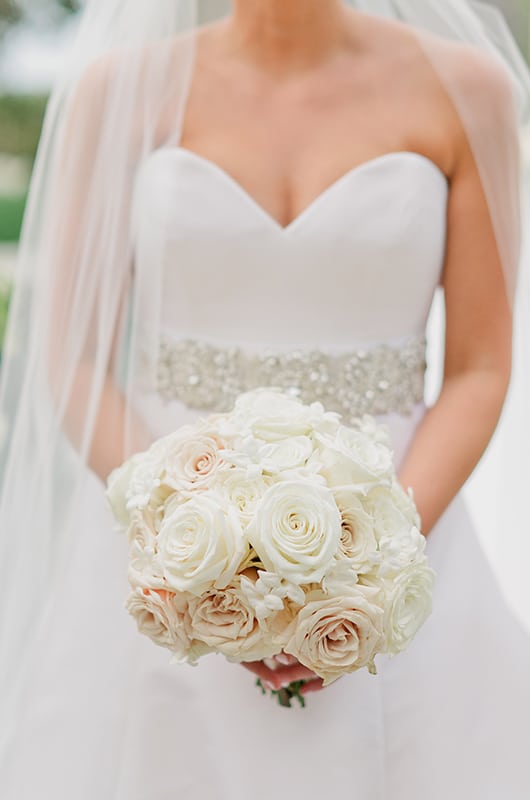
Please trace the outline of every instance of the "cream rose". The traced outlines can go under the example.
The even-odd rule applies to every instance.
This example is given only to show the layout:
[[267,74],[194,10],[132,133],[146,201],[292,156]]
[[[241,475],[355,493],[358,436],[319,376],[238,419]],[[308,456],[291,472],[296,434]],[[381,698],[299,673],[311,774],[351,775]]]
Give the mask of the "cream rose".
[[180,662],[188,661],[190,656],[192,643],[187,632],[187,599],[165,591],[153,591],[139,588],[130,595],[126,605],[127,609],[136,622],[140,632],[150,638],[155,644],[168,649],[173,653],[174,659]]
[[165,453],[163,483],[176,491],[185,492],[190,492],[207,488],[211,483],[213,477],[225,464],[222,453],[227,443],[213,431],[201,430],[200,432],[192,431],[183,436],[176,437]]
[[383,610],[377,602],[378,591],[368,587],[357,585],[351,587],[345,586],[340,594],[331,598],[318,589],[307,594],[306,603],[292,624],[287,641],[283,648],[285,652],[296,657],[302,664],[323,678],[324,685],[328,685],[342,675],[366,667],[374,669],[373,662],[383,643]]
[[185,503],[169,505],[157,538],[158,549],[168,587],[177,591],[188,591],[195,595],[201,594],[214,586],[221,588],[227,585],[234,576],[248,547],[236,509],[223,502],[223,498],[211,492],[193,497]]
[[420,628],[429,616],[432,610],[432,594],[435,577],[434,571],[423,563],[413,565],[399,574],[390,584],[385,603],[385,618],[384,622],[385,636],[385,651],[391,654],[396,654],[406,649]]
[[379,561],[378,545],[374,531],[374,524],[373,517],[366,511],[361,497],[354,491],[350,489],[341,489],[334,492],[335,500],[341,515],[342,525],[342,530],[340,542],[340,550],[344,557],[350,560],[355,570],[360,573],[370,571]]
[[189,605],[190,631],[193,638],[202,642],[210,648],[237,662],[262,660],[281,651],[281,646],[265,624],[259,622],[245,595],[237,583],[220,590],[212,590],[199,597],[192,598]]
[[285,481],[274,485],[266,492],[248,529],[248,534],[250,541],[266,569],[295,584],[307,584],[320,581],[330,566],[338,550],[341,534],[341,518],[331,491],[323,486],[302,481]]

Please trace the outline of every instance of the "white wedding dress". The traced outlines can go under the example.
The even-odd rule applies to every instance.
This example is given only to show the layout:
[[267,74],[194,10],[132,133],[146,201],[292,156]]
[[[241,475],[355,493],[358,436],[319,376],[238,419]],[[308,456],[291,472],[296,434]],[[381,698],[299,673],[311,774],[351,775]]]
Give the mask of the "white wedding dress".
[[[428,554],[437,573],[433,614],[404,655],[378,661],[378,676],[355,672],[309,698],[307,708],[284,709],[257,690],[250,672],[211,655],[194,668],[169,665],[169,653],[139,635],[123,607],[127,594],[125,538],[114,531],[99,480],[89,475],[73,568],[65,577],[50,630],[44,631],[36,677],[11,750],[9,779],[2,800],[323,800],[528,800],[530,796],[530,640],[507,608],[473,528],[462,495],[455,499],[428,538]],[[177,391],[220,402],[234,354],[242,350],[257,357],[269,348],[277,351],[278,379],[285,383],[285,364],[301,358],[310,372],[302,378],[309,397],[316,350],[325,351],[324,361],[349,352],[367,365],[358,388],[370,408],[378,399],[390,407],[379,418],[389,426],[398,464],[426,408],[417,391],[418,364],[405,348],[418,353],[443,262],[448,184],[442,172],[426,157],[412,152],[390,153],[355,167],[328,188],[286,228],[281,227],[219,166],[182,148],[159,150],[147,158],[136,181],[134,223],[137,270],[150,270],[150,253],[163,247],[165,265],[160,311],[160,328],[166,355],[155,386],[147,384],[138,410],[158,436],[203,413],[179,400]],[[179,378],[178,357],[188,348],[198,375]],[[388,374],[381,376],[381,359],[392,349]],[[342,396],[338,377],[329,398]],[[198,342],[218,348],[214,353],[199,350]],[[202,358],[210,358],[208,371],[201,371]]]

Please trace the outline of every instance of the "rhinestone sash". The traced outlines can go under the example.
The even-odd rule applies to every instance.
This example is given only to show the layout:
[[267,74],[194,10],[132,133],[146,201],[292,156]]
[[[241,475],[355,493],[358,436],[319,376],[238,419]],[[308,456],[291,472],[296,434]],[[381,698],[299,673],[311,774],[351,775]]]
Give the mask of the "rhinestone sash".
[[424,335],[409,338],[398,346],[382,344],[370,349],[331,354],[323,350],[262,351],[258,353],[249,353],[237,347],[219,347],[193,339],[175,340],[162,338],[157,367],[157,391],[166,402],[177,400],[194,409],[213,412],[223,412],[231,409],[238,394],[261,386],[278,387],[297,396],[305,403],[321,401],[327,410],[340,412],[347,422],[362,414],[380,415],[394,412],[404,415],[410,414],[414,404],[423,400],[426,342]]

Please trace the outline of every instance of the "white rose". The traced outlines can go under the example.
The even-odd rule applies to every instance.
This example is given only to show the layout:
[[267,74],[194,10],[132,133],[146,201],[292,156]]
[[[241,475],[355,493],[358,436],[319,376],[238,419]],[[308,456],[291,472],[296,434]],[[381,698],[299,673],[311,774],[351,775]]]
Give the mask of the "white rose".
[[321,404],[317,402],[310,405],[304,405],[296,396],[290,395],[275,389],[260,388],[253,391],[241,394],[237,398],[233,414],[233,418],[236,423],[247,427],[255,436],[266,441],[275,441],[294,436],[306,436],[312,432],[316,426],[323,426],[323,429],[331,428],[337,424],[337,415],[330,412],[326,412]]
[[305,466],[312,455],[314,447],[311,439],[307,436],[291,436],[278,442],[271,443],[263,448],[263,458],[270,465],[268,470],[276,473]]
[[223,589],[210,591],[200,597],[196,597],[190,600],[189,609],[191,635],[212,650],[221,653],[231,661],[258,661],[276,654],[281,650],[281,645],[265,624],[260,623],[238,584],[228,586]]
[[406,649],[420,628],[429,616],[432,610],[432,594],[435,577],[435,572],[424,564],[414,564],[402,571],[391,583],[385,604],[385,651],[391,654],[396,654]]
[[306,482],[286,481],[274,485],[267,490],[248,529],[249,540],[268,571],[273,572],[293,583],[304,584],[320,581],[331,564],[338,549],[341,533],[341,518],[331,491],[323,486]]
[[394,472],[393,454],[387,443],[385,434],[377,428],[364,430],[341,425],[334,437],[318,435],[319,451],[323,466],[321,471],[330,486],[337,487],[355,485],[368,488],[374,484],[390,485]]
[[142,461],[143,455],[139,454],[133,456],[122,464],[122,465],[111,472],[107,479],[106,497],[110,508],[119,526],[125,528],[129,525],[130,519],[130,513],[128,507],[128,500],[132,478],[135,470]]
[[285,652],[294,656],[305,666],[321,677],[326,685],[346,674],[367,666],[373,672],[375,655],[380,651],[383,640],[383,611],[376,601],[379,592],[371,588],[357,585],[350,587],[346,585],[340,595],[330,597],[318,589],[307,595],[306,604],[301,610],[289,629],[289,637],[283,648]]
[[267,490],[274,483],[270,477],[262,476],[249,477],[248,470],[241,468],[236,468],[218,472],[212,484],[212,491],[216,491],[224,496],[229,504],[233,505],[237,510],[243,525],[246,526],[254,516],[258,504]]
[[313,441],[308,437],[290,437],[279,442],[266,445],[264,449],[262,466],[264,471],[279,480],[305,481],[327,486],[324,476],[320,474],[322,467],[318,452],[315,452]]
[[370,571],[379,561],[378,545],[374,530],[374,519],[366,510],[362,500],[356,492],[350,489],[339,489],[334,492],[334,496],[341,515],[342,525],[342,531],[340,543],[340,549],[344,557],[348,558],[357,572]]
[[190,660],[192,644],[187,632],[187,604],[186,599],[165,591],[152,591],[139,588],[130,595],[126,605],[129,612],[136,621],[139,631],[150,638],[157,645],[171,650],[176,661],[183,662]]
[[367,494],[364,500],[365,507],[372,517],[376,536],[378,539],[384,536],[390,536],[394,535],[401,530],[407,530],[412,526],[412,522],[397,502],[391,487],[381,486],[377,486],[372,488]]
[[177,591],[188,591],[198,596],[213,586],[222,587],[227,585],[236,573],[242,558],[248,547],[236,509],[230,506],[224,507],[222,498],[210,492],[195,496],[183,504],[170,505],[161,525],[158,537],[158,548],[168,586]]

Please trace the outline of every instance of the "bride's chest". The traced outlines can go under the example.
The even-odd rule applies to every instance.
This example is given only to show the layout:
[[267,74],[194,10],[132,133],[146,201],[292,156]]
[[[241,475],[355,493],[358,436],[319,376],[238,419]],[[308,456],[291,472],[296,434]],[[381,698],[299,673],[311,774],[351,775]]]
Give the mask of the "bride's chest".
[[175,334],[238,344],[243,342],[259,346],[306,346],[345,347],[357,341],[383,341],[422,332],[435,288],[439,280],[445,251],[447,182],[432,162],[416,153],[398,152],[372,160],[342,176],[286,227],[282,227],[218,166],[181,148],[157,152],[148,158],[136,185],[134,229],[136,269],[146,271],[160,287],[160,317],[162,326]]

